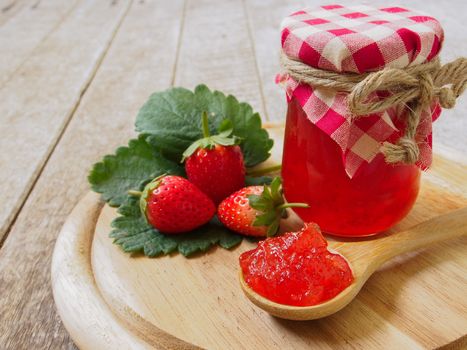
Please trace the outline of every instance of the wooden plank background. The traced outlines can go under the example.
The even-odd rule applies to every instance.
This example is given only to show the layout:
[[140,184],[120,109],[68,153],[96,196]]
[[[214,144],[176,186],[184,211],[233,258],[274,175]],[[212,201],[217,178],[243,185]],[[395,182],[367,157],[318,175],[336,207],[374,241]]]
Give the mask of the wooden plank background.
[[[150,93],[175,85],[191,88],[201,83],[234,95],[251,103],[266,121],[283,120],[286,108],[283,93],[274,83],[274,76],[278,72],[279,26],[281,18],[305,5],[317,5],[315,1],[267,0],[107,0],[103,1],[81,0],[66,1],[52,0],[0,0],[0,201],[0,349],[61,349],[74,348],[55,311],[50,286],[50,260],[55,239],[67,215],[78,200],[88,189],[86,176],[91,164],[133,135],[133,121],[138,110]],[[467,54],[465,17],[467,6],[466,0],[454,0],[444,3],[434,0],[404,0],[397,3],[430,13],[440,20],[447,34],[442,56],[446,60]],[[442,143],[463,153],[467,146],[467,98],[459,101],[455,110],[447,111],[435,125],[435,143]],[[388,4],[381,0],[371,3]]]

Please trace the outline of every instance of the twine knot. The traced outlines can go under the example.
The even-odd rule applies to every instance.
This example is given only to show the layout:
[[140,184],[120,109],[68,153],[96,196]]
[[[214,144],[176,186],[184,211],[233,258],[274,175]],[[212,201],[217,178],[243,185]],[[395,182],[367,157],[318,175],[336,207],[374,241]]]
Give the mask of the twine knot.
[[425,105],[430,104],[433,99],[434,91],[434,84],[431,76],[432,75],[427,72],[423,72],[419,74],[419,86],[420,94],[419,92],[420,98],[419,96],[420,100],[419,103]]
[[382,151],[385,155],[387,163],[393,163],[402,162],[408,164],[412,164],[416,162],[419,158],[420,154],[419,148],[415,140],[408,138],[403,136],[394,144],[388,142],[384,142],[382,147]]
[[354,73],[340,73],[318,69],[307,65],[282,53],[281,58],[281,64],[285,71],[298,82],[308,84],[315,88],[330,89],[336,91],[348,93],[347,100],[348,108],[353,117],[363,117],[386,110],[391,107],[402,105],[406,107],[406,127],[404,133],[396,144],[384,142],[381,149],[388,163],[400,163],[413,164],[418,161],[420,153],[416,138],[417,130],[422,112],[430,107],[436,99],[443,108],[453,108],[457,98],[465,89],[467,85],[467,58],[459,58],[454,61],[441,66],[439,58],[422,64],[400,68],[387,67],[377,71],[360,74]]
[[443,108],[450,109],[454,107],[456,103],[456,97],[454,94],[453,90],[451,88],[444,86],[446,87],[442,87],[439,91],[439,102],[440,104]]

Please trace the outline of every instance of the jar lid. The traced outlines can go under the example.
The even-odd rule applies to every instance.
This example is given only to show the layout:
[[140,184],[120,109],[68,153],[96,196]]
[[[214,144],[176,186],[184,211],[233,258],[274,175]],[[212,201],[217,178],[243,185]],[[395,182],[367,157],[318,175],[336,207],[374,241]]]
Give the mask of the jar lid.
[[[285,55],[315,68],[342,73],[347,72],[361,73],[379,70],[386,67],[401,68],[424,63],[436,57],[440,51],[444,37],[443,29],[435,18],[400,7],[377,8],[366,5],[344,7],[340,5],[328,5],[299,11],[285,18],[282,23],[282,48]],[[381,148],[385,142],[393,142],[401,137],[405,128],[403,114],[407,113],[406,109],[400,109],[395,106],[363,118],[353,118],[348,109],[347,100],[348,93],[312,87],[285,74],[278,76],[278,82],[284,85],[289,100],[293,98],[299,103],[308,119],[336,142],[342,150],[342,159],[344,167],[349,177],[355,176],[365,163],[369,163],[377,157],[382,157]],[[432,121],[438,118],[441,110],[436,100],[430,107],[422,109],[417,130],[417,142],[420,154],[416,164],[423,169],[429,168],[432,161]]]
[[360,73],[377,70],[384,67],[403,68],[409,65],[419,64],[431,60],[439,53],[444,37],[443,29],[440,24],[435,18],[400,7],[391,7],[377,8],[366,5],[350,6],[329,5],[316,8],[308,8],[294,13],[284,19],[281,25],[282,35],[281,39],[283,52],[291,58],[296,59],[315,68],[339,72],[353,72]]

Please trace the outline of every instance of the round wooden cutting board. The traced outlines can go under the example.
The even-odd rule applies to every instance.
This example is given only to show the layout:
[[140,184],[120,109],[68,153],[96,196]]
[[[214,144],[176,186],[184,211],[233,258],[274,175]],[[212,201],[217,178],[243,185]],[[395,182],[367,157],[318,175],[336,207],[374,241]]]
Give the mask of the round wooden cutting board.
[[[70,215],[56,243],[52,267],[52,284],[57,308],[64,323],[76,344],[83,349],[191,349],[199,347],[209,349],[325,349],[348,348],[381,349],[408,349],[433,348],[445,345],[458,347],[465,343],[467,331],[467,276],[466,237],[438,244],[428,249],[402,256],[388,263],[371,278],[355,300],[343,310],[325,319],[302,322],[277,319],[257,308],[244,297],[238,282],[238,257],[241,252],[252,248],[253,244],[246,241],[231,251],[215,248],[203,255],[188,259],[178,254],[151,259],[143,256],[129,256],[109,239],[110,223],[116,214],[116,210],[100,203],[98,195],[91,193],[85,196]],[[467,165],[436,157],[433,169],[424,175],[421,196],[411,214],[391,232],[396,232],[443,213],[467,205]],[[280,159],[280,138],[282,128],[271,132],[278,141],[272,158]]]

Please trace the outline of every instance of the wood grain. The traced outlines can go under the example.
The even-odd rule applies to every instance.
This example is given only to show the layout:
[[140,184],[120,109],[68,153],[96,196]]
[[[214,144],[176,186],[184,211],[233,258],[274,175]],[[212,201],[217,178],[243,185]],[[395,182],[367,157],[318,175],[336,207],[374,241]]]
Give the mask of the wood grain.
[[285,94],[281,87],[275,84],[275,77],[280,71],[279,61],[280,45],[280,22],[285,16],[298,10],[306,6],[306,1],[290,1],[274,0],[270,1],[252,0],[244,0],[245,8],[254,45],[256,62],[264,92],[265,106],[270,121],[280,121],[285,118],[286,112]]
[[191,88],[201,83],[205,83],[211,88],[235,95],[241,101],[248,101],[262,117],[267,120],[264,108],[261,90],[256,69],[253,49],[248,32],[248,26],[241,0],[218,1],[214,0],[187,0],[186,13],[180,49],[180,55],[176,69],[175,84]]
[[[59,143],[30,194],[8,237],[0,251],[0,349],[65,349],[72,344],[55,311],[49,279],[51,256],[54,243],[62,224],[76,202],[88,189],[86,176],[91,165],[106,153],[113,152],[117,145],[124,144],[132,134],[134,118],[139,108],[151,92],[167,88],[172,79],[183,1],[169,1],[134,2],[93,81],[89,87]],[[120,3],[114,6],[121,6],[126,3]]]
[[[395,348],[412,349],[432,348],[459,341],[467,333],[467,320],[465,316],[467,301],[463,296],[466,292],[467,280],[465,275],[467,260],[464,253],[467,243],[466,237],[436,244],[432,247],[405,254],[389,262],[373,275],[353,302],[337,314],[321,320],[302,322],[279,320],[252,306],[242,294],[237,281],[238,254],[255,246],[247,241],[231,252],[216,248],[205,255],[187,259],[177,254],[154,259],[138,256],[131,258],[112,243],[108,236],[111,220],[115,215],[115,210],[105,206],[98,220],[90,257],[95,279],[103,298],[118,317],[107,322],[123,322],[138,338],[143,334],[157,334],[161,329],[182,340],[207,349],[244,348],[263,349],[306,348],[335,349],[391,349]],[[408,218],[392,231],[404,230],[414,224],[467,205],[467,195],[455,185],[460,178],[465,180],[466,168],[450,167],[450,161],[438,162],[430,176],[424,176],[421,194],[416,206]],[[333,241],[331,245],[349,250],[352,243],[340,243]],[[73,315],[61,314],[71,323],[81,323]],[[160,344],[160,337],[145,340],[157,348]],[[176,343],[168,343],[164,340],[165,347],[179,349]],[[281,129],[276,128],[274,135],[281,138]],[[444,166],[451,171],[437,171]],[[274,153],[280,160],[280,150]],[[448,188],[443,183],[448,183],[452,186]],[[67,299],[62,295],[60,302]],[[85,327],[86,321],[78,326]],[[92,232],[82,233],[91,236]]]
[[[34,52],[0,91],[0,120],[0,168],[0,190],[3,200],[0,204],[0,240],[7,230],[26,197],[42,167],[67,124],[83,93],[93,76],[117,28],[129,5],[128,1],[123,1],[111,7],[109,2],[97,2],[86,0],[78,5],[67,18]],[[24,137],[25,141],[19,142],[19,137]],[[68,36],[70,32],[77,34],[72,37]]]
[[[137,339],[117,322],[108,322],[114,317],[96,287],[92,272],[89,256],[92,244],[92,235],[86,234],[93,231],[102,205],[97,194],[89,193],[71,213],[72,219],[66,222],[56,244],[61,249],[55,249],[52,266],[52,282],[55,300],[61,299],[57,306],[61,315],[81,315],[86,317],[90,325],[92,324],[93,332],[89,332],[85,329],[76,327],[77,323],[69,323],[66,317],[62,319],[71,335],[76,341],[76,345],[81,348],[94,349],[149,349],[150,347],[143,341]],[[69,300],[77,301],[71,304]]]
[[[274,56],[277,52],[278,28],[282,7],[295,6],[292,0],[282,2],[246,0],[242,3],[235,0],[209,1],[187,1],[186,11],[194,18],[184,30],[187,42],[180,46],[181,56],[177,59],[178,32],[183,25],[183,1],[158,1],[134,0],[130,11],[117,34],[101,66],[93,60],[81,61],[67,71],[64,64],[98,46],[95,41],[103,37],[92,34],[90,28],[98,27],[102,36],[109,29],[105,24],[123,17],[121,10],[128,2],[124,0],[109,0],[93,3],[80,0],[80,11],[75,10],[25,57],[25,61],[0,92],[2,99],[0,106],[1,138],[18,141],[7,146],[7,162],[18,164],[17,168],[4,177],[11,164],[0,163],[1,193],[5,190],[12,195],[2,197],[0,220],[9,231],[9,237],[0,251],[0,349],[51,348],[66,349],[73,346],[54,312],[48,277],[51,250],[59,228],[73,205],[87,188],[85,177],[88,166],[131,136],[133,118],[140,105],[153,90],[167,88],[172,82],[189,87],[202,82],[237,95],[253,104],[265,117],[267,111],[271,120],[279,119],[285,109],[281,95],[268,72],[275,73]],[[404,4],[412,7],[425,9],[441,19],[447,35],[444,50],[447,58],[465,54],[467,45],[464,39],[465,25],[462,16],[466,11],[467,2],[454,0],[445,6],[434,0],[415,0]],[[444,142],[462,151],[467,147],[465,135],[467,119],[461,117],[467,110],[465,97],[453,111],[446,112],[435,125],[435,145]],[[17,17],[53,3],[62,6],[53,0],[0,0],[0,28],[7,25]],[[25,53],[32,47],[29,39],[23,42],[14,32],[10,41],[17,40],[17,51]],[[86,91],[85,80],[66,78],[93,73],[96,68],[97,74]],[[64,79],[52,75],[39,75],[36,68],[46,66],[48,72],[60,73]],[[13,137],[12,133],[27,134],[33,141],[28,149],[25,139]],[[65,119],[48,118],[44,111],[56,115],[66,111],[70,112]],[[15,148],[30,150],[26,157],[16,159]],[[6,100],[16,120],[5,120]],[[101,9],[88,17],[84,4]],[[73,41],[86,36],[93,37],[86,41]],[[77,106],[77,111],[69,110],[62,106]],[[29,22],[23,25],[37,28],[38,24]],[[42,111],[38,102],[39,98],[45,103]],[[173,75],[175,63],[180,75]],[[38,33],[30,33],[31,38],[37,38]],[[45,19],[54,16],[43,12]],[[84,84],[77,88],[76,80]],[[357,337],[353,344],[361,345]],[[221,33],[222,41],[214,33]],[[208,69],[215,66],[215,74]],[[366,328],[372,329],[369,320]],[[332,330],[332,336],[340,336]],[[71,90],[80,92],[67,94]],[[40,17],[30,17],[31,21]]]
[[[4,85],[27,59],[38,45],[60,25],[65,18],[73,9],[77,5],[78,1],[70,1],[51,0],[35,7],[31,4],[4,25],[0,27],[0,73],[0,88]],[[11,40],[13,36],[16,40]]]
[[1,1],[0,2],[0,26],[7,22],[23,9],[26,6],[33,2],[32,1],[24,0],[3,0]]

